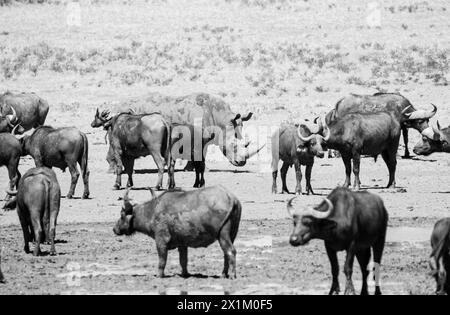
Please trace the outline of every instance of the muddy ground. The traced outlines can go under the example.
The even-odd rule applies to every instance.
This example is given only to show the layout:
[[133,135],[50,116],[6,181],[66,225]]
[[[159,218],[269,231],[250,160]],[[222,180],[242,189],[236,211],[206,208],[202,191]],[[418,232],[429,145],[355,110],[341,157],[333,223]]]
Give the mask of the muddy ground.
[[[176,96],[196,92],[207,92],[223,97],[237,113],[256,113],[245,127],[250,136],[265,132],[287,120],[296,121],[324,114],[341,98],[349,93],[370,94],[380,91],[400,92],[420,109],[434,103],[439,107],[437,117],[445,127],[450,122],[449,98],[450,66],[449,1],[391,0],[368,2],[353,0],[292,1],[202,0],[127,1],[97,0],[93,5],[81,0],[80,24],[74,25],[72,12],[64,5],[43,4],[39,5],[13,5],[0,8],[0,94],[7,90],[34,92],[49,101],[51,108],[46,123],[55,127],[74,126],[87,133],[90,145],[91,200],[81,200],[81,181],[74,200],[62,199],[57,236],[57,256],[35,258],[24,253],[18,218],[15,212],[0,212],[0,245],[2,249],[2,269],[8,282],[0,287],[0,294],[141,293],[197,293],[288,294],[327,293],[331,279],[329,265],[322,242],[314,241],[306,247],[292,248],[287,242],[292,224],[287,216],[285,203],[292,195],[272,195],[269,146],[242,168],[233,168],[216,149],[208,155],[206,185],[222,184],[234,193],[243,203],[242,222],[236,245],[238,253],[238,280],[221,280],[222,256],[217,243],[206,249],[189,250],[190,271],[198,276],[187,279],[180,278],[177,252],[170,253],[166,279],[156,279],[157,257],[153,241],[146,236],[114,237],[112,228],[119,215],[123,191],[112,191],[114,176],[106,172],[104,131],[90,128],[96,107],[124,110],[121,101],[155,92]],[[382,273],[384,294],[432,294],[434,281],[428,276],[429,239],[433,223],[450,214],[450,155],[442,154],[403,160],[401,146],[398,160],[397,189],[386,191],[387,170],[382,160],[363,159],[361,169],[362,188],[381,194],[391,217]],[[313,205],[344,181],[344,168],[341,159],[316,160],[312,184],[317,196],[301,196],[305,204]],[[140,202],[149,198],[146,187],[156,185],[156,173],[150,157],[136,162],[134,198]],[[181,171],[181,164],[176,175],[177,187],[191,190],[195,174]],[[70,175],[56,170],[64,194],[68,192]],[[0,168],[0,193],[7,188],[6,168]],[[31,159],[23,157],[20,167],[22,173],[34,165]],[[410,147],[418,141],[419,133],[410,131]],[[295,185],[293,170],[289,170],[288,183],[292,191]],[[354,278],[360,281],[360,273],[356,272]],[[249,132],[251,125],[259,128]]]

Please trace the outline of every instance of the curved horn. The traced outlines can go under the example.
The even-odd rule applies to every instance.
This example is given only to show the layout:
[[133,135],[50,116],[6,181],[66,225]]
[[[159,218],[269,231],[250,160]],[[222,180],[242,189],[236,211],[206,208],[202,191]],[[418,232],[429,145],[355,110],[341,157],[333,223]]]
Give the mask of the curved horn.
[[328,126],[324,120],[325,131],[326,129],[326,136],[324,131],[324,138],[323,136],[324,141],[329,141],[329,140],[331,136],[331,132]]
[[404,109],[402,110],[401,114],[403,115],[404,114],[408,114],[405,112],[413,106],[411,105],[408,106]]
[[298,197],[293,197],[295,198],[291,198],[288,202],[287,205],[287,209],[289,216],[293,217],[295,214],[295,212],[293,212],[293,204],[292,206],[293,201]]
[[311,136],[303,137],[300,130],[301,126],[299,126],[297,130],[298,137],[304,142],[309,142],[314,136],[313,134],[309,135]]
[[11,105],[10,109],[11,107],[12,114],[6,116],[9,120],[11,123],[15,123],[17,120],[17,114],[14,108]]
[[308,215],[313,217],[317,219],[324,219],[328,218],[331,214],[334,208],[333,204],[332,203],[328,198],[325,198],[324,200],[327,204],[327,211],[324,212],[313,209],[309,209],[305,210],[304,215]]
[[11,132],[12,135],[15,136],[16,136],[16,132],[17,130],[20,126],[20,124],[18,124],[14,126]]
[[6,190],[6,193],[11,196],[16,196],[18,192],[16,191]]
[[433,109],[429,111],[423,110],[417,110],[411,113],[404,114],[411,120],[422,119],[429,119],[433,117],[436,113],[437,111],[437,107],[433,104],[432,103]]
[[249,114],[245,117],[242,118],[242,121],[247,121],[251,119],[253,115],[252,111],[251,113],[250,111]]
[[441,127],[439,123],[439,121],[437,121],[436,123],[436,127],[435,125],[432,125],[432,129],[434,133],[435,134],[439,136],[439,139],[443,138],[442,137],[442,132]]

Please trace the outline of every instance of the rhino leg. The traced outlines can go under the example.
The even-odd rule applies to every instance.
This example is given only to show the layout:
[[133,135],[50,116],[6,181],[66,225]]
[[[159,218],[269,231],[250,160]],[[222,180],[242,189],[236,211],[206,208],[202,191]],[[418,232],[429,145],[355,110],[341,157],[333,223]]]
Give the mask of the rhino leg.
[[181,276],[185,278],[190,276],[189,275],[188,268],[187,269],[188,261],[188,248],[186,247],[178,247],[179,254],[179,258],[181,269],[182,267],[182,272]]
[[[222,277],[226,278],[235,279],[236,277],[236,250],[233,244],[231,237],[231,223],[229,220],[224,226],[221,231],[219,237],[219,243],[224,253],[224,266],[222,274]],[[229,273],[229,269],[231,266],[231,273]]]
[[80,173],[75,163],[71,165],[69,165],[69,169],[71,176],[71,185],[69,191],[67,195],[67,199],[72,199],[75,192],[75,190],[80,174]]

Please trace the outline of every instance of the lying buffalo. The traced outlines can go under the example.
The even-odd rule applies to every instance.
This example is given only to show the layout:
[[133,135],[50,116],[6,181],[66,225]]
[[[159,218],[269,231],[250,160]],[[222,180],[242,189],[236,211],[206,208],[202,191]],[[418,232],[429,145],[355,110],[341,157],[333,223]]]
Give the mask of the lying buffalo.
[[380,266],[385,243],[388,219],[388,214],[381,198],[368,192],[353,192],[346,188],[336,188],[320,204],[313,208],[298,205],[295,197],[288,202],[287,208],[294,221],[294,229],[290,237],[290,244],[294,246],[305,245],[312,239],[319,239],[324,240],[328,257],[330,261],[333,280],[329,295],[340,293],[339,279],[339,266],[336,252],[346,250],[346,257],[344,271],[346,278],[345,294],[356,294],[352,281],[353,265],[355,255],[360,265],[362,274],[362,286],[361,295],[368,295],[367,277],[370,273],[367,269],[371,256],[371,249],[373,249],[375,272],[375,295],[381,295],[380,284]]
[[438,121],[436,126],[429,127],[422,132],[422,140],[417,144],[413,150],[415,154],[420,155],[429,155],[435,152],[445,152],[450,153],[450,127],[444,128],[442,129]]
[[10,132],[16,125],[20,125],[20,129],[18,130],[20,133],[44,125],[49,109],[48,103],[34,93],[22,93],[16,94],[9,92],[7,92],[0,96],[0,132]]
[[[157,197],[153,196],[152,200],[140,205],[134,205],[130,202],[127,189],[124,199],[124,203],[121,213],[121,217],[114,228],[114,234],[119,235],[129,235],[139,232],[146,234],[155,239],[159,259],[158,276],[164,278],[164,270],[166,265],[168,250],[178,248],[183,278],[189,275],[187,268],[188,256],[188,247],[196,248],[201,247],[206,247],[218,240],[224,254],[224,262],[223,277],[236,278],[236,251],[233,244],[238,231],[241,214],[241,204],[237,198],[221,186],[214,186],[189,192],[181,191],[166,192]],[[231,274],[227,273],[231,264]]]
[[[9,190],[14,190],[18,183],[20,179],[21,175],[18,169],[20,159],[22,152],[22,148],[19,140],[12,135],[8,133],[0,133],[0,166],[6,166],[8,170],[9,180]],[[10,197],[8,194],[6,197],[6,201],[8,201]]]
[[77,167],[77,162],[80,166],[84,184],[83,200],[89,198],[89,180],[88,157],[88,141],[86,135],[74,127],[62,128],[57,129],[47,126],[42,126],[37,128],[31,136],[25,136],[21,139],[22,147],[22,156],[31,155],[33,158],[37,167],[41,167],[45,166],[50,168],[55,167],[59,168],[64,171],[68,167],[71,174],[71,184],[70,189],[67,195],[69,199],[73,198],[80,173]]
[[378,113],[383,112],[391,114],[400,125],[402,130],[405,147],[405,159],[410,157],[408,146],[408,128],[413,128],[420,132],[428,128],[429,119],[433,117],[438,110],[434,104],[432,110],[416,110],[410,101],[400,94],[392,93],[377,93],[373,95],[358,95],[352,94],[342,99],[336,104],[335,108],[328,113],[325,117],[326,124],[330,124],[334,121],[350,113]]
[[[206,153],[209,145],[217,145],[232,165],[240,167],[244,166],[248,160],[262,149],[263,145],[258,148],[243,140],[242,135],[243,123],[248,121],[253,114],[242,115],[232,111],[230,105],[220,98],[204,93],[197,93],[179,97],[166,97],[156,93],[143,98],[130,101],[128,105],[139,113],[147,113],[160,112],[169,123],[174,126],[173,133],[175,149],[171,150],[174,159],[181,159],[190,161],[194,167],[196,172],[195,188],[205,186],[204,176]],[[185,137],[180,137],[179,133],[183,133]],[[190,136],[185,136],[189,132]],[[193,137],[196,141],[191,141]]]
[[121,186],[121,175],[123,167],[128,175],[128,187],[134,186],[132,176],[134,168],[135,159],[141,157],[151,155],[158,169],[158,179],[156,188],[161,190],[165,165],[167,165],[169,170],[169,188],[174,188],[174,165],[171,161],[170,148],[170,126],[160,114],[151,114],[137,115],[122,113],[111,119],[107,124],[110,142],[110,146],[117,164],[116,169],[117,178],[114,188],[119,190]]
[[343,187],[349,187],[352,168],[351,164],[353,159],[353,171],[355,176],[354,187],[358,191],[361,185],[359,176],[361,155],[368,155],[376,158],[380,153],[389,170],[389,181],[386,187],[391,188],[395,188],[395,175],[397,162],[396,155],[398,150],[401,128],[399,123],[393,115],[385,112],[380,112],[372,114],[348,114],[332,121],[328,126],[326,122],[323,123],[325,131],[324,141],[328,148],[339,150],[345,165],[346,179]]
[[60,208],[60,187],[54,171],[46,167],[39,167],[28,170],[19,182],[18,192],[8,192],[16,197],[9,203],[16,205],[18,214],[23,231],[24,241],[24,252],[30,253],[29,242],[35,241],[35,245],[33,253],[34,257],[40,255],[40,245],[44,240],[51,245],[50,255],[56,255],[55,244],[55,239],[57,219]]
[[430,266],[432,269],[432,275],[436,278],[437,287],[436,294],[441,295],[450,294],[450,218],[446,218],[438,221],[435,225],[431,238],[432,252],[430,262]]
[[272,172],[273,178],[272,193],[277,193],[277,185],[276,181],[277,177],[279,160],[281,159],[283,162],[281,169],[282,189],[282,193],[289,193],[286,183],[286,176],[288,169],[294,165],[296,173],[297,186],[295,190],[296,194],[302,194],[301,181],[302,178],[301,165],[306,165],[306,188],[307,194],[314,194],[311,184],[311,174],[315,156],[323,158],[324,154],[321,144],[323,138],[319,135],[311,133],[309,129],[303,125],[297,126],[290,124],[282,124],[279,129],[274,132],[272,136]]

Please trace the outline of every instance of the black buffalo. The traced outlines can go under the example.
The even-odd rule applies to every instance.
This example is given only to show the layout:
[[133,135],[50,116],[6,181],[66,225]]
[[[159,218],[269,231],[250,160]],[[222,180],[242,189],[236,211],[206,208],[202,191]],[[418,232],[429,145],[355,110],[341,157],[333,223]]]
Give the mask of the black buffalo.
[[[128,198],[128,190],[125,194],[121,217],[114,228],[115,235],[130,235],[136,232],[144,233],[155,239],[159,259],[158,276],[164,278],[164,270],[166,265],[168,250],[178,248],[182,270],[182,275],[185,277],[189,275],[187,267],[188,257],[188,247],[196,248],[208,246],[218,240],[224,254],[224,262],[223,277],[236,278],[236,251],[233,244],[238,231],[242,209],[241,204],[237,198],[221,186],[215,186],[189,192],[181,191],[165,192],[158,197],[154,196],[152,200],[139,205],[133,205]],[[231,274],[228,273],[231,265]]]
[[388,214],[381,198],[368,192],[353,192],[346,188],[341,187],[333,190],[324,201],[313,208],[302,206],[295,202],[296,198],[291,199],[288,203],[287,208],[294,221],[294,229],[290,237],[290,245],[295,246],[304,245],[314,238],[324,240],[327,253],[331,266],[333,280],[329,295],[340,293],[339,279],[339,266],[336,252],[346,250],[346,257],[344,271],[346,278],[345,294],[356,294],[352,281],[353,265],[355,255],[360,265],[362,274],[362,295],[368,295],[367,277],[370,273],[367,269],[371,256],[371,249],[373,250],[375,271],[376,295],[381,295],[379,282],[380,278],[380,266],[384,248],[388,221]]
[[315,156],[322,158],[324,156],[323,149],[321,145],[322,137],[316,134],[311,134],[308,128],[303,125],[296,126],[291,124],[282,124],[280,128],[272,135],[272,172],[273,178],[272,193],[277,193],[277,177],[279,160],[281,159],[283,162],[281,169],[282,189],[282,193],[289,193],[286,183],[286,176],[288,169],[294,165],[296,173],[297,186],[295,190],[296,194],[302,194],[301,182],[302,178],[301,165],[306,165],[306,190],[307,194],[314,194],[311,184],[311,174]]
[[361,155],[367,155],[377,157],[380,153],[388,168],[389,174],[388,188],[395,188],[395,175],[397,163],[396,155],[398,150],[401,128],[400,124],[392,114],[385,112],[364,114],[354,113],[345,115],[336,120],[332,120],[328,126],[326,122],[323,122],[324,128],[324,135],[323,140],[327,148],[335,149],[339,151],[345,165],[346,178],[344,183],[344,187],[349,187],[353,161],[353,171],[355,176],[354,187],[358,191],[361,185],[359,176]]
[[20,93],[18,94],[7,92],[0,96],[0,132],[11,132],[15,126],[20,126],[17,133],[20,133],[44,125],[49,109],[48,103],[34,93]]
[[35,162],[36,167],[41,167],[45,166],[50,168],[55,167],[65,171],[68,166],[71,176],[71,184],[70,189],[67,195],[69,199],[73,198],[80,173],[77,167],[77,162],[80,166],[84,185],[84,192],[82,198],[85,199],[89,198],[90,193],[89,188],[88,150],[88,141],[86,135],[73,127],[55,129],[49,126],[42,126],[37,128],[31,136],[25,136],[21,139],[22,147],[22,156],[31,155]]
[[[9,180],[9,190],[14,190],[18,183],[20,179],[21,175],[18,169],[19,164],[22,151],[22,147],[20,141],[12,135],[8,133],[0,133],[0,167],[6,166],[8,170]],[[6,197],[6,201],[8,201],[10,197],[8,194]]]
[[24,243],[24,252],[30,253],[29,243],[34,241],[35,245],[33,253],[34,257],[40,255],[40,245],[44,240],[51,245],[50,255],[56,255],[55,244],[55,240],[57,219],[60,208],[60,198],[61,196],[60,187],[54,171],[46,167],[40,167],[31,169],[24,174],[19,183],[18,192],[8,192],[16,197],[9,202],[16,205],[18,214],[23,231]]
[[[429,110],[417,109],[412,105],[410,101],[400,94],[392,93],[377,93],[373,95],[358,95],[352,94],[342,99],[336,104],[335,108],[326,115],[324,120],[326,124],[330,124],[334,121],[350,113],[376,113],[383,112],[391,114],[400,125],[402,130],[405,147],[405,152],[404,157],[409,159],[410,155],[408,145],[408,128],[413,128],[420,132],[428,128],[429,119],[433,117],[437,111],[436,105],[432,105],[433,109]],[[319,124],[322,120],[316,120]]]
[[432,275],[435,277],[437,285],[436,293],[440,295],[450,294],[450,218],[446,218],[438,221],[435,225],[432,233],[431,240],[432,252],[430,260],[430,266],[432,270]]
[[133,173],[135,159],[141,157],[151,155],[158,169],[158,179],[156,188],[161,190],[165,165],[167,165],[169,175],[168,188],[175,188],[174,173],[174,165],[171,161],[170,143],[171,143],[171,127],[159,113],[137,115],[122,113],[111,119],[105,126],[108,130],[108,136],[110,141],[110,145],[116,164],[116,172],[117,176],[114,188],[119,190],[121,186],[121,178],[122,168],[128,175],[128,187],[133,186],[132,172]]
[[436,126],[429,127],[422,132],[422,140],[417,143],[413,150],[415,154],[420,155],[429,155],[435,152],[445,152],[450,153],[450,127],[445,128],[441,128],[441,127],[438,121]]

